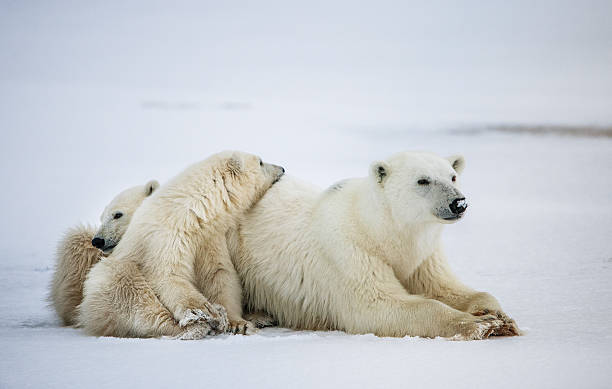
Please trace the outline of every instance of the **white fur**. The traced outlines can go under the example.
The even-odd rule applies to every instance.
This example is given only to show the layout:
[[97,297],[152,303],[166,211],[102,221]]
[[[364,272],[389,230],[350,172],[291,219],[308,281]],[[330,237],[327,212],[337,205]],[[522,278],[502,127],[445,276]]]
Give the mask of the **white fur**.
[[[154,179],[145,184],[127,189],[116,196],[106,207],[100,218],[102,223],[96,232],[92,227],[79,225],[68,230],[58,245],[56,255],[56,264],[50,288],[50,302],[65,326],[76,324],[76,307],[82,302],[83,284],[90,268],[104,256],[103,252],[92,246],[92,239],[94,235],[110,243],[107,248],[106,255],[112,251],[113,242],[118,242],[125,232],[135,211],[142,203],[159,185]],[[112,216],[121,211],[123,217],[117,218]]]
[[133,215],[136,210],[147,197],[151,196],[156,189],[159,188],[159,183],[155,180],[150,180],[143,187],[142,185],[130,188],[125,190],[116,196],[105,208],[100,217],[101,224],[94,237],[103,239],[105,243],[101,249],[107,254],[110,254],[115,246],[118,244],[130,223]]
[[[465,164],[462,157],[456,156],[445,159],[431,153],[399,153],[385,161],[372,164],[369,177],[347,180],[323,192],[287,176],[271,188],[253,209],[247,213],[238,230],[231,235],[230,248],[235,266],[242,278],[249,309],[267,311],[278,320],[280,325],[300,329],[338,329],[353,333],[372,333],[382,336],[440,336],[459,339],[478,339],[491,335],[518,334],[517,326],[501,310],[496,300],[489,294],[476,292],[460,283],[452,274],[446,262],[441,243],[442,226],[453,221],[443,219],[452,214],[449,208],[450,201],[463,197],[452,178],[462,171]],[[429,185],[419,185],[418,180],[428,179]]]
[[242,292],[240,282],[227,251],[226,233],[229,228],[235,228],[241,215],[281,176],[284,170],[280,167],[262,163],[258,157],[240,152],[223,152],[193,165],[156,191],[136,212],[124,236],[111,255],[92,269],[85,284],[84,299],[80,307],[80,322],[88,333],[98,335],[147,337],[152,336],[179,336],[192,339],[196,334],[207,333],[206,328],[192,332],[191,326],[206,324],[219,333],[229,327],[235,331],[247,332],[248,326],[242,316]]

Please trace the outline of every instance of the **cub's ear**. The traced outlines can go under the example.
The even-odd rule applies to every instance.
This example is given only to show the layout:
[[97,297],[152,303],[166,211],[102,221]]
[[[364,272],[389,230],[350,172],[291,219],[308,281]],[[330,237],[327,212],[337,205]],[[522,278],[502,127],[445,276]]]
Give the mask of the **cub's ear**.
[[159,188],[160,185],[157,180],[151,180],[145,184],[144,188],[145,194],[146,196],[150,196],[155,190]]
[[370,171],[370,175],[381,185],[388,177],[390,173],[390,168],[388,164],[382,161],[378,161],[371,164]]
[[240,157],[236,155],[232,155],[231,157],[227,159],[226,166],[228,172],[233,175],[238,175],[242,170],[242,161]]
[[458,174],[462,173],[465,167],[465,160],[463,156],[461,155],[454,155],[447,157],[447,159],[453,168]]

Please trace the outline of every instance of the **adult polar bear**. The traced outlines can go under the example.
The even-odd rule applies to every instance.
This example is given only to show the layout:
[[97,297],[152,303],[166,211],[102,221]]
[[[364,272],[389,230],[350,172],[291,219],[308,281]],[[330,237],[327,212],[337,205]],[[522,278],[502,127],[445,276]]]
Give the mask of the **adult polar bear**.
[[237,231],[231,233],[229,242],[234,264],[242,279],[249,308],[267,311],[277,319],[280,325],[298,329],[336,329],[354,333],[372,333],[382,336],[438,336],[469,340],[486,338],[491,335],[518,335],[519,331],[515,323],[501,309],[495,298],[487,293],[477,292],[459,282],[449,269],[441,245],[442,224],[453,223],[461,218],[467,206],[464,197],[458,189],[456,176],[464,169],[464,157],[454,156],[446,159],[427,153],[405,152],[393,156],[386,161],[372,164],[369,177],[342,181],[323,192],[287,177],[271,188],[247,215]]

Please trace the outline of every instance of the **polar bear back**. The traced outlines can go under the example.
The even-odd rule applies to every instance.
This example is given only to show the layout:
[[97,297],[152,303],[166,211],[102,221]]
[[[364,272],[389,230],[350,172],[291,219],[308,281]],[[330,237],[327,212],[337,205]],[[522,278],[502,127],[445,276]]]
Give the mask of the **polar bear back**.
[[[252,310],[265,310],[273,315],[283,326],[307,329],[333,329],[339,318],[333,317],[334,312],[343,313],[339,310],[331,310],[321,306],[321,302],[343,305],[345,298],[336,281],[343,270],[335,258],[325,257],[330,242],[320,238],[326,230],[317,225],[317,214],[334,208],[336,192],[324,191],[290,177],[285,177],[271,189],[247,215],[240,227],[239,233],[230,236],[229,242],[235,266],[244,283],[246,299]],[[324,228],[335,228],[332,224]]]

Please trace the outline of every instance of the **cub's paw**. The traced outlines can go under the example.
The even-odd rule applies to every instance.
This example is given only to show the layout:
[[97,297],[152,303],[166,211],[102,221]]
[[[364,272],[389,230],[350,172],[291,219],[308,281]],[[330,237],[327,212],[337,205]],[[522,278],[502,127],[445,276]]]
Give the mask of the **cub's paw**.
[[230,320],[228,332],[235,334],[247,335],[251,335],[257,332],[257,328],[252,322],[245,320],[239,319],[241,320]]
[[258,312],[254,312],[246,314],[245,317],[246,320],[252,322],[257,328],[261,328],[275,326],[279,323],[270,315],[265,312],[259,311]]
[[215,314],[209,323],[216,333],[223,333],[227,331],[229,327],[229,321],[227,315],[226,309],[222,305],[218,304],[213,304],[213,308],[215,312]]
[[456,334],[450,337],[451,340],[479,340],[487,338],[497,331],[501,331],[501,329],[504,325],[503,321],[492,315],[474,316],[470,316],[461,319],[455,323],[456,327]]
[[200,339],[206,336],[218,334],[226,332],[228,330],[229,324],[226,311],[224,307],[218,304],[212,304],[209,309],[190,308],[185,310],[183,317],[179,322],[180,327],[184,327],[185,331],[177,337],[180,339]]
[[485,315],[492,315],[496,317],[503,322],[503,326],[495,330],[490,336],[516,336],[521,335],[521,332],[517,325],[515,321],[502,311],[496,310],[483,309],[476,312],[472,313],[472,315],[481,317]]
[[209,310],[205,310],[196,308],[190,308],[185,310],[183,314],[183,318],[179,322],[180,327],[185,327],[197,323],[206,323],[210,322],[213,318],[213,316]]
[[226,311],[224,307],[218,304],[212,304],[210,307],[202,309],[198,308],[187,308],[183,314],[183,318],[179,322],[180,327],[185,327],[197,323],[205,323],[218,333],[222,333],[226,331],[228,327],[228,321]]
[[210,335],[214,335],[215,333],[213,329],[209,325],[205,323],[197,323],[187,326],[183,332],[176,337],[176,339],[183,340],[197,340],[202,339]]

